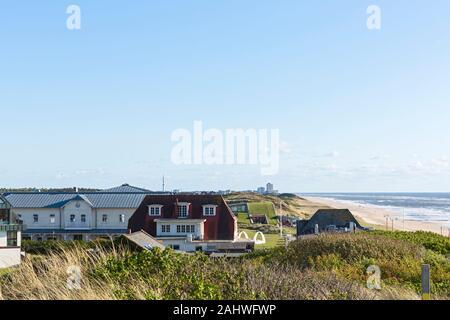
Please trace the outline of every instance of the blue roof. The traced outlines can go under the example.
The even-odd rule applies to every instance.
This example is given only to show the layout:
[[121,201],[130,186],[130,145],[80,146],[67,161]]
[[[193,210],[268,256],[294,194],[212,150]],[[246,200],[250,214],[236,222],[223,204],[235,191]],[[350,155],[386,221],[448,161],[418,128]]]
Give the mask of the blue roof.
[[121,186],[100,191],[79,193],[75,192],[14,192],[2,194],[9,203],[14,208],[60,208],[65,206],[68,202],[76,200],[87,202],[92,208],[127,209],[136,209],[142,202],[146,195],[165,194],[171,194],[166,192],[153,192],[145,189],[123,184]]
[[147,193],[152,192],[149,190],[133,186],[127,184],[123,184],[123,185],[116,187],[108,189],[103,190],[100,192],[117,193],[140,193],[142,192]]
[[5,197],[13,208],[60,208],[65,206],[69,202],[74,200],[85,201],[94,208],[128,208],[133,209],[139,206],[147,194],[145,193],[99,193],[101,192],[80,194],[72,193],[29,193],[6,193]]

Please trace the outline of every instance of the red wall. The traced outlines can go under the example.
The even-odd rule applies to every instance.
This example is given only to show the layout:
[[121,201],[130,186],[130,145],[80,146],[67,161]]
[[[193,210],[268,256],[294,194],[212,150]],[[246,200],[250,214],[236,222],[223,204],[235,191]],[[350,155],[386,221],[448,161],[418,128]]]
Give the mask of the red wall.
[[[131,232],[135,232],[143,230],[151,235],[156,237],[156,224],[155,219],[176,219],[177,215],[175,202],[186,202],[190,203],[188,214],[188,219],[202,219],[206,220],[204,224],[204,240],[233,240],[235,231],[235,216],[226,204],[224,200],[221,196],[211,195],[163,195],[149,196],[145,198],[142,203],[129,220],[129,228]],[[149,216],[148,211],[148,206],[153,204],[163,205],[161,216]],[[203,209],[202,205],[209,205],[217,205],[215,216],[203,216]]]

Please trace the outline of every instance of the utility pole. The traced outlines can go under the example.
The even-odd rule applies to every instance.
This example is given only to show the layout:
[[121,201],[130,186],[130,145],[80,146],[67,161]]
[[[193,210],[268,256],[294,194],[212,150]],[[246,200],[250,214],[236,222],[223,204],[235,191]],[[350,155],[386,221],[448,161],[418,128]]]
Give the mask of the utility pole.
[[282,212],[282,201],[280,201],[280,237],[284,236],[283,235],[282,230],[283,232],[283,227]]

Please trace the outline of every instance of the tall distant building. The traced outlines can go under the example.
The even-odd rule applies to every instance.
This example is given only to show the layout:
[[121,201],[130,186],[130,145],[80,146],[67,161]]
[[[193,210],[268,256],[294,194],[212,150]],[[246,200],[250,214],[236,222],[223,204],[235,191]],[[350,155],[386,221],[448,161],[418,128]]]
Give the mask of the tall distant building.
[[271,183],[267,183],[266,188],[266,193],[270,193],[269,194],[273,193],[274,189],[273,191],[273,184]]
[[257,188],[257,193],[260,194],[264,194],[265,192],[265,188],[264,187],[261,187]]

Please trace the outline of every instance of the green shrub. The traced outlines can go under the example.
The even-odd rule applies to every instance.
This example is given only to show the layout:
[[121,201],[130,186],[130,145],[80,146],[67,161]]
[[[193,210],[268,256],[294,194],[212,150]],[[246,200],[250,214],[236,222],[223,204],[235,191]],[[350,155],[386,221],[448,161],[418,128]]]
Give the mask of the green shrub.
[[69,241],[55,240],[41,241],[23,240],[21,246],[24,251],[29,254],[46,255],[57,252],[60,252],[64,250],[77,248],[94,249],[98,247],[109,248],[113,247],[115,242],[117,245],[118,241],[117,239],[114,243],[107,240],[98,240],[89,242],[81,241]]
[[377,231],[371,231],[372,235],[373,234],[381,235],[386,237],[408,241],[408,242],[424,246],[425,248],[444,255],[450,255],[450,238],[442,236],[438,234],[431,232],[419,231],[413,232],[397,231],[393,232],[385,231]]

